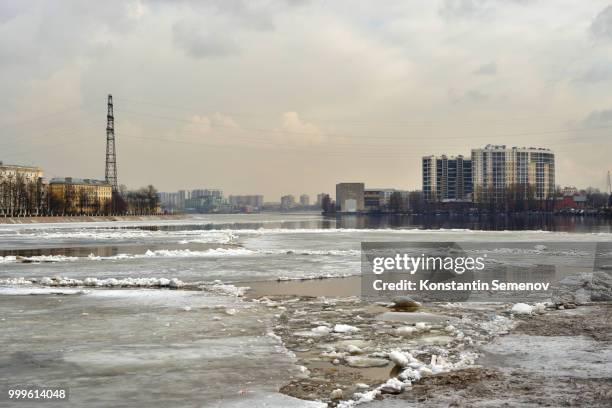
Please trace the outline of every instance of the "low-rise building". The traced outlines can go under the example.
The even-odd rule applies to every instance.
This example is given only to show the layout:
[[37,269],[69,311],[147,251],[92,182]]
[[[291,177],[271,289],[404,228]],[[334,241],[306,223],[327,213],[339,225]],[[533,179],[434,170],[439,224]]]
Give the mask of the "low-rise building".
[[394,193],[398,193],[401,199],[401,209],[408,209],[408,191],[401,190],[390,188],[368,188],[364,190],[364,202],[365,210],[369,212],[382,212],[390,210],[389,206],[390,204],[391,198]]
[[336,186],[336,205],[339,212],[351,213],[362,212],[365,210],[364,197],[364,183],[338,183]]
[[55,213],[84,214],[96,214],[106,211],[112,202],[112,186],[104,181],[89,179],[82,179],[68,177],[64,178],[54,178],[49,181],[49,198],[51,210]]

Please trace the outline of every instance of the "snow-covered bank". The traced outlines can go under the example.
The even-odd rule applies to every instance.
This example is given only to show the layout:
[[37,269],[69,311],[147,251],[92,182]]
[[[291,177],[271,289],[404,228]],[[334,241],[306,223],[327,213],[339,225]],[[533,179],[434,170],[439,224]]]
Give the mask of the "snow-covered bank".
[[151,215],[149,216],[52,216],[30,217],[0,217],[0,224],[52,224],[59,223],[108,222],[137,221],[143,221],[147,222],[165,220],[181,220],[187,217],[184,215]]

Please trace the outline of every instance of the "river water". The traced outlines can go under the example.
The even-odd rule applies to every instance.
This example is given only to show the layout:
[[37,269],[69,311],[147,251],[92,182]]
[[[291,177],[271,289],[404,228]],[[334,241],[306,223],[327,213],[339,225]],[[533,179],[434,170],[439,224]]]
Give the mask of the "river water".
[[[362,242],[390,241],[583,242],[612,241],[611,222],[589,218],[534,218],[486,220],[440,217],[425,219],[409,217],[359,217],[327,218],[311,213],[298,214],[209,215],[195,216],[181,220],[11,225],[0,225],[0,385],[3,389],[16,384],[67,386],[70,391],[69,406],[113,406],[318,406],[314,403],[295,399],[277,393],[278,388],[292,378],[304,376],[294,358],[271,332],[276,320],[275,311],[237,297],[228,284],[314,277],[337,277],[360,274],[360,246]],[[122,288],[94,287],[49,287],[29,284],[27,280],[57,277],[84,280],[153,278],[205,283],[218,281],[219,291],[170,290],[156,287]]]

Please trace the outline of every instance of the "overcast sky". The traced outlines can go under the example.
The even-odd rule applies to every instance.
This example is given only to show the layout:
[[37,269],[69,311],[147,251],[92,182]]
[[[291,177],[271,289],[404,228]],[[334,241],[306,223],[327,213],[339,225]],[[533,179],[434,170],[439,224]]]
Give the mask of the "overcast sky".
[[470,149],[489,143],[552,148],[556,153],[557,184],[604,187],[606,171],[612,167],[612,1],[553,0],[329,1],[318,0],[215,1],[4,1],[0,1],[0,161],[40,165],[48,176],[104,178],[106,97],[109,92],[114,96],[119,183],[134,187],[152,183],[163,191],[209,187],[221,188],[228,194],[264,194],[267,201],[278,201],[281,194],[332,192],[339,181],[364,181],[369,187],[421,188],[421,156],[432,154],[470,155]]

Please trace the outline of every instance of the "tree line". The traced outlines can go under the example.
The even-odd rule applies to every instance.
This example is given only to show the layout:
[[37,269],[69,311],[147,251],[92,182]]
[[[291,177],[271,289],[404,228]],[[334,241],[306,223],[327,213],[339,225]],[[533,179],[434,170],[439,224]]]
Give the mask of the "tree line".
[[32,182],[19,174],[14,177],[0,177],[0,217],[51,216],[104,215],[150,215],[159,213],[159,199],[156,188],[152,185],[129,191],[126,186],[121,185],[118,192],[113,192],[111,199],[102,201],[96,194],[91,194],[73,184],[66,184],[63,195],[51,194],[49,185],[43,183],[41,179]]

